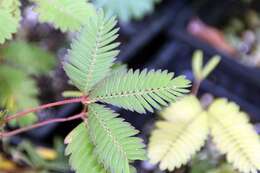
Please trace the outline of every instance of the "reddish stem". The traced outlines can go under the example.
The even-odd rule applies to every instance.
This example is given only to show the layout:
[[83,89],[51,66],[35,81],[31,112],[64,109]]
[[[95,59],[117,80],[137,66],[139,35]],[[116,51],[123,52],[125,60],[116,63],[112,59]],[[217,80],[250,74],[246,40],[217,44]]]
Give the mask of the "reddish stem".
[[56,106],[72,103],[82,102],[86,102],[87,101],[87,97],[79,97],[81,98],[77,98],[65,100],[56,102],[43,105],[39,106],[35,108],[33,108],[20,112],[17,113],[10,116],[8,116],[6,117],[4,122],[6,123],[10,121],[11,120],[19,118],[24,116],[29,113],[36,112],[40,110]]
[[65,122],[74,120],[79,119],[85,117],[85,112],[82,112],[82,113],[66,118],[57,118],[51,119],[44,121],[38,123],[30,126],[25,127],[15,130],[8,132],[4,132],[0,133],[0,138],[13,136],[24,132],[32,129],[44,126],[48,124],[60,122]]
[[192,89],[191,93],[196,96],[200,87],[202,81],[200,80],[196,80],[198,81],[195,81],[192,87]]

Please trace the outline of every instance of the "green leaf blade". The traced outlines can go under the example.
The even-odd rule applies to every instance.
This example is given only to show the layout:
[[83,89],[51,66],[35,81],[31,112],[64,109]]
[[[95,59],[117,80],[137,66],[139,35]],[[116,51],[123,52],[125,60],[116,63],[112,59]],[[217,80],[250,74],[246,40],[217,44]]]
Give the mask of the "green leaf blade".
[[174,103],[169,107],[164,110],[161,114],[165,120],[156,123],[156,129],[152,132],[149,143],[148,148],[148,156],[151,163],[155,164],[159,163],[160,169],[165,170],[173,171],[174,169],[179,168],[183,165],[187,163],[196,152],[200,150],[207,138],[209,132],[208,123],[208,114],[203,109],[198,99],[191,95],[183,98]]
[[19,26],[19,22],[21,18],[21,14],[20,7],[21,4],[19,0],[1,0],[0,3],[0,25],[0,44],[3,44],[7,39],[11,39],[13,34],[17,32]]
[[257,172],[260,168],[260,142],[259,137],[253,126],[249,122],[248,116],[246,113],[239,110],[239,106],[233,102],[228,102],[225,98],[221,98],[214,101],[209,108],[209,112],[211,133],[214,141],[217,147],[221,153],[226,154],[227,160],[229,162],[237,169],[241,172]]
[[213,57],[212,57],[210,61],[207,63],[203,69],[201,74],[203,79],[207,78],[210,73],[215,69],[220,62],[221,58],[221,57],[217,55]]
[[201,50],[197,50],[193,55],[192,60],[192,67],[194,75],[196,79],[197,80],[201,80],[202,78],[203,58],[203,52]]
[[19,20],[18,20],[12,16],[12,14],[7,11],[9,10],[1,9],[0,12],[0,30],[0,44],[2,44],[6,41],[4,40],[10,39],[12,38],[12,34],[16,32],[18,32],[17,31],[19,24]]
[[69,57],[68,62],[64,62],[64,68],[72,83],[87,95],[91,88],[106,76],[110,71],[116,56],[118,55],[119,51],[115,49],[120,45],[114,42],[118,35],[116,35],[118,30],[113,28],[116,24],[115,18],[111,18],[107,19],[102,11],[99,11],[98,15],[92,18],[89,21],[82,30],[72,44],[71,49],[69,52]]
[[99,160],[104,164],[106,169],[110,170],[110,172],[130,173],[129,161],[140,160],[145,160],[146,156],[143,143],[141,139],[134,137],[138,132],[129,123],[125,122],[122,118],[118,118],[118,114],[115,113],[109,109],[101,105],[95,104],[91,104],[89,107],[89,133],[93,142],[95,146],[95,152],[98,156]]
[[94,0],[93,2],[97,8],[102,8],[110,15],[114,15],[118,16],[121,21],[126,22],[127,22],[133,18],[135,19],[139,19],[143,17],[144,15],[153,11],[154,7],[160,0],[146,0],[138,1],[134,1],[110,0]]
[[87,173],[85,172],[92,173],[107,173],[101,164],[98,162],[96,157],[94,153],[94,146],[91,142],[88,135],[88,131],[87,128],[84,123],[82,123],[79,125],[66,137],[65,142],[67,145],[65,153],[66,155],[70,155],[70,159],[69,160],[70,164],[76,172],[77,173]]
[[2,49],[1,50],[2,53],[5,61],[9,63],[14,67],[17,67],[29,74],[36,75],[47,74],[55,65],[56,64],[54,55],[53,54],[49,52],[44,50],[35,44],[33,43],[27,43],[23,41],[14,41],[16,42],[12,42]]
[[[0,102],[0,106],[5,108],[10,112],[15,112],[34,107],[38,105],[38,98],[37,100],[38,90],[35,81],[18,69],[12,68],[6,65],[1,65],[0,68]],[[26,116],[18,119],[14,121],[12,121],[12,124],[16,125],[16,121],[20,126],[23,126],[31,124],[35,122],[36,122],[37,118],[35,114],[30,114]]]
[[95,15],[95,9],[92,4],[88,3],[84,0],[70,1],[72,0],[61,0],[63,1],[57,0],[31,0],[36,3],[36,7],[35,10],[39,15],[39,20],[42,22],[46,22],[51,23],[53,24],[55,28],[59,28],[60,29],[64,32],[69,31],[77,31],[85,24],[87,20],[90,16]]
[[94,102],[98,101],[115,105],[116,106],[124,108],[128,110],[135,111],[140,113],[144,113],[147,111],[153,112],[153,108],[159,109],[163,106],[167,106],[168,102],[172,102],[174,101],[188,91],[186,88],[189,87],[190,83],[184,76],[173,78],[173,74],[166,71],[160,71],[162,70],[154,71],[155,70],[147,71],[146,69],[142,71],[136,70],[137,71],[129,70],[127,73],[117,74],[107,78],[99,83],[90,93],[90,101]]

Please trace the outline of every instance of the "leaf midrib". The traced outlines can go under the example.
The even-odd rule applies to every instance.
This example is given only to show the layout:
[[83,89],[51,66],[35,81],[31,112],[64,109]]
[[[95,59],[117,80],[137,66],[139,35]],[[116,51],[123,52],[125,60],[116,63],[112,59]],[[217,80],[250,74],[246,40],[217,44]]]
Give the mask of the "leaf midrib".
[[[136,96],[147,95],[145,94],[156,93],[162,91],[168,91],[179,88],[175,86],[168,87],[170,86],[164,86],[166,87],[156,88],[150,88],[146,89],[148,88],[142,90],[141,92],[140,90],[138,91],[134,90],[130,91],[123,91],[122,93],[118,92],[112,93],[109,94],[109,93],[102,96],[97,96],[91,99],[90,102],[95,102],[99,100],[109,99],[114,98],[123,97]],[[91,95],[90,96],[91,98]]]
[[112,132],[107,126],[104,120],[103,120],[99,117],[97,112],[93,110],[93,114],[94,116],[92,117],[96,118],[99,123],[102,127],[112,139],[113,142],[120,152],[123,153],[125,160],[128,161],[127,155],[122,146],[121,146],[119,141],[114,136]]
[[93,75],[93,71],[94,73],[93,66],[94,68],[97,60],[97,53],[99,46],[101,37],[101,33],[103,30],[104,26],[104,22],[102,20],[102,24],[99,28],[97,34],[97,36],[94,50],[92,50],[91,63],[89,67],[89,70],[87,70],[87,74],[86,81],[89,83],[86,83],[84,90],[86,92],[88,92],[90,90],[91,82],[94,82],[92,81]]
[[244,148],[241,145],[239,141],[241,141],[231,133],[230,132],[228,129],[230,128],[225,125],[217,118],[213,116],[212,115],[213,119],[215,119],[216,123],[218,123],[222,128],[223,126],[224,131],[225,131],[229,134],[230,138],[231,138],[236,142],[234,143],[238,144],[239,152],[240,150],[243,154],[244,157],[245,155],[245,160],[246,160],[252,165],[256,168],[257,168],[257,164],[256,166],[255,163],[251,161],[251,158],[249,154],[245,151],[244,152]]
[[181,139],[184,135],[182,134],[185,134],[187,130],[185,129],[188,129],[192,123],[194,123],[198,118],[202,118],[200,117],[202,114],[198,113],[197,115],[199,114],[199,116],[197,116],[196,116],[188,122],[186,123],[185,124],[180,130],[181,133],[178,135],[177,135],[175,139],[171,141],[171,144],[170,142],[169,146],[164,153],[162,157],[164,159],[170,152],[174,147],[173,147],[176,142],[177,141]]

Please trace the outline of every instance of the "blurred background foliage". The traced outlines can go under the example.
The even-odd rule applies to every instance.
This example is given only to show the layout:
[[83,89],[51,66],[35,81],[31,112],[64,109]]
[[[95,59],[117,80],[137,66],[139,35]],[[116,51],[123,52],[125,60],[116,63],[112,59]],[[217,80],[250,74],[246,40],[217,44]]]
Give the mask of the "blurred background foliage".
[[[0,92],[1,92],[0,99],[0,106],[6,109],[11,113],[12,113],[37,106],[39,102],[37,96],[39,92],[36,82],[34,81],[34,77],[41,75],[48,74],[55,64],[55,59],[54,55],[41,48],[35,44],[24,42],[26,41],[13,41],[9,43],[4,45],[0,50]],[[37,119],[35,115],[32,114],[27,117],[19,119],[18,124],[22,126],[30,124],[36,121]]]
[[63,140],[57,137],[54,140],[52,148],[40,146],[36,146],[29,141],[25,140],[21,142],[16,146],[12,145],[8,140],[3,142],[4,152],[0,152],[0,172],[9,173],[50,173],[54,172],[61,173],[68,171],[69,167],[67,163],[67,159],[64,155],[64,148]]

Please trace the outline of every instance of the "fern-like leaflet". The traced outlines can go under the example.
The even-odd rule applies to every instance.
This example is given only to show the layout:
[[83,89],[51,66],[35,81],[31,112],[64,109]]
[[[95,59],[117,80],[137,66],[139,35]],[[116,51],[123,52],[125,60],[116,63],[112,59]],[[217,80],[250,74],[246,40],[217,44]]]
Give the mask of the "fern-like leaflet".
[[122,118],[118,118],[119,115],[107,108],[101,105],[95,104],[91,104],[89,107],[89,129],[90,135],[92,140],[95,145],[95,151],[98,156],[100,161],[104,163],[105,167],[111,171],[109,172],[123,172],[128,173],[130,172],[129,161],[140,160],[146,160],[145,154],[144,147],[140,138],[133,137],[139,132],[133,128],[129,123],[125,122]]
[[103,167],[98,161],[97,158],[94,153],[94,146],[91,142],[88,135],[88,130],[85,123],[81,123],[81,124],[71,131],[67,137],[66,136],[65,143],[69,145],[66,148],[65,154],[70,156],[70,157],[69,161],[73,168],[78,173],[87,173],[85,172],[92,173],[107,173]]
[[[167,109],[175,108],[174,110],[170,110],[172,114],[164,114],[170,112],[167,110],[162,113],[164,117],[170,121],[159,121],[156,125],[157,129],[153,132],[151,136],[148,150],[148,154],[150,159],[152,163],[156,163],[160,162],[160,169],[164,170],[168,169],[168,170],[172,171],[176,168],[180,168],[182,165],[187,163],[191,158],[203,145],[206,139],[208,134],[207,113],[203,111],[200,105],[198,100],[193,96],[189,96],[177,102]],[[193,110],[198,110],[197,112],[187,111],[184,109]],[[190,107],[187,107],[187,103],[190,103]],[[184,113],[188,113],[183,118]]]
[[78,36],[73,42],[71,48],[69,52],[69,60],[64,64],[64,68],[66,72],[73,84],[86,94],[88,94],[89,90],[99,81],[105,77],[109,72],[115,58],[118,55],[119,51],[113,49],[118,47],[119,43],[112,43],[117,37],[118,29],[113,29],[116,24],[116,20],[113,18],[107,19],[101,10],[98,15],[90,19]]
[[207,112],[202,109],[198,100],[193,96],[189,96],[173,104],[162,113],[164,118],[168,121],[161,121],[157,123],[157,129],[152,133],[149,145],[148,155],[152,163],[160,163],[160,168],[163,170],[167,169],[172,171],[176,168],[179,168],[182,164],[186,164],[194,153],[201,148],[206,138],[209,132],[221,153],[226,154],[228,162],[232,163],[234,168],[244,173],[256,173],[260,168],[260,141],[258,136],[252,125],[250,124],[247,116],[244,112],[240,112],[239,108],[235,103],[229,102],[225,99],[217,99],[211,104]]
[[155,70],[147,71],[146,69],[142,71],[136,70],[137,71],[130,70],[126,73],[117,74],[107,78],[99,83],[90,94],[90,101],[93,102],[99,101],[112,104],[132,111],[136,111],[140,113],[145,113],[147,109],[148,111],[153,112],[153,107],[160,110],[161,105],[166,106],[169,104],[166,102],[172,102],[176,100],[177,96],[182,96],[182,93],[189,91],[184,88],[189,86],[189,81],[182,76],[173,79],[173,73],[169,73],[166,71],[160,71],[162,70],[154,71]]
[[239,107],[233,103],[228,103],[226,99],[218,99],[209,107],[211,133],[213,137],[213,140],[216,144],[218,148],[222,153],[227,155],[227,160],[232,163],[235,168],[242,172],[247,173],[256,173],[260,168],[260,141],[258,136],[253,127],[249,122],[247,115],[243,112],[239,112]]

